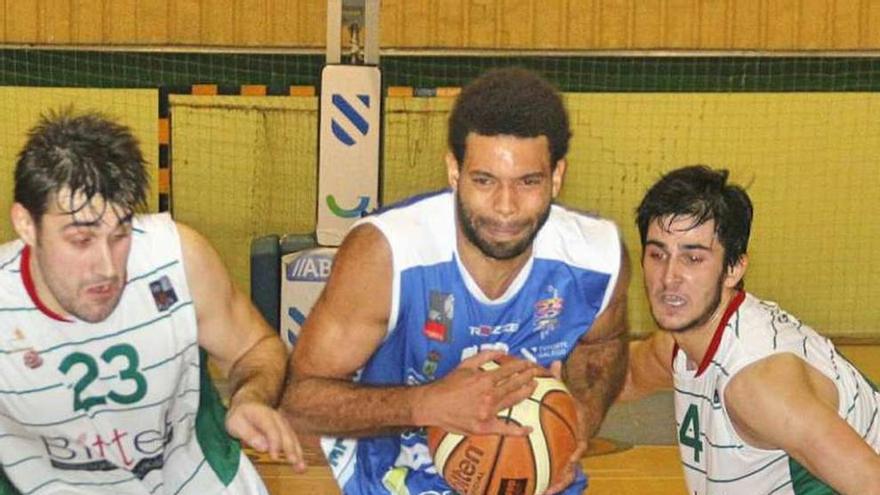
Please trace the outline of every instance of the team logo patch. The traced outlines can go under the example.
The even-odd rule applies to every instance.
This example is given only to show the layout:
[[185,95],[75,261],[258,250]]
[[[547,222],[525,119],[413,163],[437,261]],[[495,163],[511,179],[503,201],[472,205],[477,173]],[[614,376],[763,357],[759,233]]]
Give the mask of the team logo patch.
[[159,311],[165,311],[178,301],[178,298],[174,289],[168,276],[164,276],[154,281],[150,282],[149,286],[154,300]]
[[24,363],[28,368],[33,369],[39,368],[43,364],[43,360],[39,353],[32,349],[31,349],[24,353],[23,358]]
[[441,355],[436,351],[433,350],[428,353],[427,358],[422,367],[422,374],[429,380],[433,380],[437,370],[439,361],[441,359]]
[[551,297],[539,300],[534,306],[535,310],[534,316],[535,324],[534,330],[541,333],[541,338],[545,337],[547,333],[556,329],[558,325],[558,319],[562,312],[564,307],[564,299],[560,297],[557,289],[552,286],[548,286],[547,291],[551,293]]
[[423,329],[425,335],[430,339],[441,342],[448,342],[449,338],[449,330],[452,325],[454,314],[454,297],[452,294],[435,291],[431,291],[430,295],[428,316]]

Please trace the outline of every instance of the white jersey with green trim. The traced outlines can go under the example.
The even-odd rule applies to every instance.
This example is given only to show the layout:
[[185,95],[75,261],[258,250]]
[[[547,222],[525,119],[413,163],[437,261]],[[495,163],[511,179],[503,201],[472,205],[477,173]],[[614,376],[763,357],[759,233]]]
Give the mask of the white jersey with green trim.
[[689,494],[747,494],[751,495],[830,494],[835,492],[781,450],[764,450],[747,445],[734,430],[724,404],[725,387],[736,374],[749,364],[773,354],[790,353],[798,356],[833,381],[839,392],[840,403],[838,413],[876,451],[880,452],[880,394],[866,378],[836,350],[830,340],[820,335],[772,302],[762,301],[749,294],[739,293],[727,309],[703,361],[697,369],[688,369],[688,357],[677,348],[673,356],[673,366],[675,389],[675,410],[680,452]]
[[238,494],[267,493],[255,470],[223,428],[224,410],[205,370],[204,356],[198,346],[195,313],[184,270],[178,231],[168,214],[136,216],[133,221],[132,247],[127,266],[127,282],[117,307],[105,321],[93,323],[58,316],[46,308],[35,294],[28,264],[30,250],[19,240],[0,246],[0,471],[23,494]]

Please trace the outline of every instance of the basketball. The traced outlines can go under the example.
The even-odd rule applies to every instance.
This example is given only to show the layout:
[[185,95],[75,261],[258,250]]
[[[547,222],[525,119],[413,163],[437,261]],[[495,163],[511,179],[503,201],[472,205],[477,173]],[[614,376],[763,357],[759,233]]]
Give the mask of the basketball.
[[[500,411],[497,416],[508,422],[531,427],[533,432],[523,437],[492,435],[478,435],[466,436],[445,431],[437,427],[427,428],[428,445],[437,470],[454,490],[461,495],[530,495],[541,493],[555,481],[576,448],[577,417],[574,400],[563,383],[548,373],[536,379],[538,384],[531,396],[512,407]],[[492,360],[480,366],[486,371],[498,368],[503,360]]]

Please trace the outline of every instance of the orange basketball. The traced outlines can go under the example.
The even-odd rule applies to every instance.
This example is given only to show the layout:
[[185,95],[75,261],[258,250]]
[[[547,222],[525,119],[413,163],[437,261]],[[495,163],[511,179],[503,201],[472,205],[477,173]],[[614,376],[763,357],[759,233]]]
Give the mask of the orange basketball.
[[[427,428],[428,445],[438,471],[455,491],[462,495],[530,495],[541,493],[555,481],[576,448],[576,431],[577,419],[574,401],[564,384],[551,376],[548,371],[547,376],[537,378],[538,384],[531,396],[512,407],[499,412],[497,416],[508,422],[531,426],[533,433],[523,437],[492,435],[463,436],[434,427]],[[499,367],[502,360],[486,362],[482,367],[485,371]]]

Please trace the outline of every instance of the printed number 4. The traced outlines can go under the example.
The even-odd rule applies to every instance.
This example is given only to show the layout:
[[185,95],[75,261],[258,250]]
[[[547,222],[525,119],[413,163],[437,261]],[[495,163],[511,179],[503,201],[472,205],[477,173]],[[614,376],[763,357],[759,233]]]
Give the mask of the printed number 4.
[[75,352],[64,358],[58,369],[66,375],[72,367],[78,364],[85,366],[86,372],[77,382],[74,386],[74,411],[82,410],[87,411],[93,406],[105,404],[108,398],[115,403],[124,404],[130,404],[138,401],[146,395],[147,383],[145,378],[138,369],[139,365],[139,358],[137,352],[130,344],[118,344],[108,348],[100,356],[101,360],[108,364],[118,357],[126,358],[128,365],[118,373],[120,381],[131,380],[135,382],[135,389],[132,393],[122,394],[112,391],[105,396],[89,396],[83,397],[83,393],[99,376],[98,362],[90,355],[80,352]]
[[700,463],[700,454],[703,449],[700,433],[699,418],[699,411],[696,405],[691,404],[688,409],[681,424],[679,432],[679,442],[683,445],[691,447],[694,452],[694,462]]

